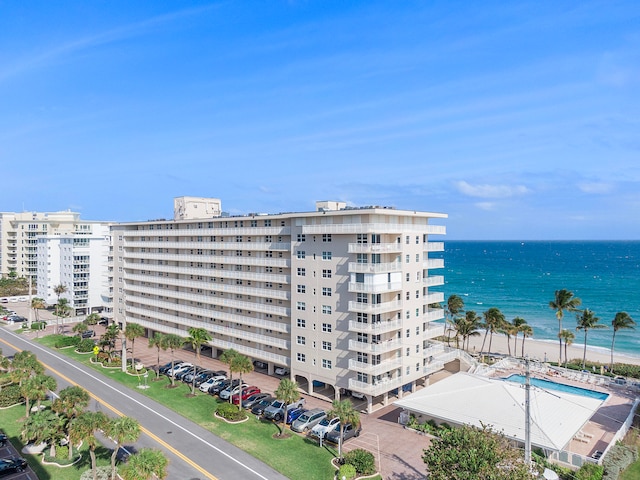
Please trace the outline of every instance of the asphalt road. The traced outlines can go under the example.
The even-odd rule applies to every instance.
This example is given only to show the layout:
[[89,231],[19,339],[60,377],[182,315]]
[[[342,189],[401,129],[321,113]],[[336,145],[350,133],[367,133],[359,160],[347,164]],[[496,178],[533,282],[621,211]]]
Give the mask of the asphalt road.
[[170,461],[167,479],[172,480],[260,480],[286,480],[285,476],[229,443],[217,437],[207,430],[135,391],[125,387],[106,376],[60,355],[5,328],[0,328],[0,345],[5,356],[11,356],[16,349],[32,351],[57,380],[59,389],[72,384],[80,386],[88,391],[92,397],[90,408],[103,411],[110,416],[125,415],[138,419],[144,433],[132,447],[136,449],[148,447],[161,449]]

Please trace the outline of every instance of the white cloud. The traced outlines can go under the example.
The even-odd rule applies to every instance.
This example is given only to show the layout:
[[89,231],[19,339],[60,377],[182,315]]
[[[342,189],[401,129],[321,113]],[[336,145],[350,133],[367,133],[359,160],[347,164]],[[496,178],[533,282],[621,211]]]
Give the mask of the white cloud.
[[488,184],[472,185],[465,181],[459,181],[454,184],[459,192],[472,197],[489,198],[506,198],[525,194],[529,193],[529,189],[522,185],[508,186],[510,185],[492,185]]
[[480,209],[490,211],[488,210],[493,210],[495,206],[495,203],[493,202],[478,202],[474,205]]
[[579,189],[584,193],[593,194],[603,194],[608,193],[612,190],[613,186],[612,184],[601,182],[584,182],[579,184],[578,185]]

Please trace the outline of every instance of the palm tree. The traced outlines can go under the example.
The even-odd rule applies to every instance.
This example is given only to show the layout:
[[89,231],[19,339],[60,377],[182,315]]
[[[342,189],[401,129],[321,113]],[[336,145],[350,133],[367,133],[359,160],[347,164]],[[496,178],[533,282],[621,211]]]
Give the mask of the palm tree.
[[534,331],[532,327],[529,325],[525,323],[519,327],[519,331],[522,332],[523,336],[522,343],[521,352],[521,356],[524,357],[524,348],[525,338],[533,336]]
[[75,325],[72,329],[73,332],[78,334],[79,337],[82,338],[82,334],[86,332],[88,328],[87,324],[84,322],[80,322]]
[[[288,378],[283,378],[274,392],[274,396],[285,404],[285,407],[297,401],[300,397],[298,384],[294,381]],[[281,429],[278,425],[279,431],[278,436],[281,436],[284,430],[284,423],[286,420],[286,409],[282,419],[283,425]]]
[[109,421],[108,417],[102,412],[96,412],[86,411],[81,414],[71,422],[70,435],[71,441],[81,442],[86,442],[89,448],[93,475],[93,479],[97,480],[97,470],[95,450],[99,442],[95,435],[96,432],[103,429],[108,425]]
[[49,391],[55,391],[57,387],[57,382],[55,378],[44,374],[37,374],[28,378],[23,384],[21,388],[21,395],[25,398],[26,416],[28,417],[30,413],[30,399],[37,400],[38,412],[40,409],[41,400],[46,399]]
[[131,367],[132,371],[135,371],[135,367],[134,346],[136,338],[144,336],[145,332],[145,328],[139,324],[133,323],[127,323],[125,327],[124,334],[125,338],[131,342]]
[[44,309],[46,305],[43,299],[38,297],[33,297],[31,301],[31,307],[34,311],[36,321],[40,322],[39,321],[39,310]]
[[108,325],[104,332],[101,336],[99,341],[99,345],[108,353],[110,361],[116,345],[116,341],[120,334],[120,330],[117,324],[113,323]]
[[485,329],[485,336],[482,343],[481,352],[484,351],[484,347],[486,339],[488,334],[490,334],[489,353],[491,352],[492,337],[494,333],[498,330],[505,321],[505,317],[498,308],[492,307],[483,313],[484,321],[483,325]]
[[[445,332],[453,330],[448,326],[454,324],[454,319],[456,315],[464,310],[464,301],[460,296],[453,294],[448,297],[446,306],[445,307]],[[450,336],[447,336],[447,343],[450,344]]]
[[514,327],[514,353],[517,357],[517,339],[518,333],[522,332],[521,331],[521,327],[526,324],[527,324],[527,321],[521,317],[514,317],[511,323]]
[[59,284],[54,287],[53,290],[57,297],[56,310],[56,333],[60,333],[59,321],[62,314],[60,309],[61,305],[61,296],[67,291],[67,287],[63,284]]
[[[240,384],[239,397],[239,408],[242,409],[242,375],[248,373],[252,372],[254,370],[253,365],[249,357],[239,354],[234,357],[229,369],[240,374],[240,379],[239,386]],[[233,395],[230,395],[230,402],[232,402]]]
[[32,376],[44,373],[44,366],[38,361],[36,356],[31,351],[25,350],[15,354],[12,362],[11,363],[11,369],[10,376],[13,382],[17,382],[21,386],[26,380]]
[[167,475],[166,468],[167,470],[168,460],[160,450],[147,448],[143,448],[135,454],[129,457],[126,465],[122,468],[121,475],[124,480],[148,480],[152,478],[157,478],[161,480],[165,479]]
[[467,344],[466,349],[468,352],[469,345],[469,341],[470,337],[475,336],[479,336],[480,334],[479,330],[481,322],[481,318],[477,315],[475,311],[470,310],[465,312],[465,315],[461,333],[463,342],[463,351],[465,348],[465,340]]
[[[171,354],[171,370],[173,371],[175,359],[175,350],[181,348],[185,342],[184,338],[176,334],[167,334],[163,336],[162,345],[164,346],[161,348],[170,350]],[[171,386],[175,388],[175,376],[170,374],[171,382]]]
[[577,315],[577,325],[576,330],[584,330],[584,346],[582,368],[584,371],[586,360],[587,338],[588,330],[593,329],[598,329],[607,328],[606,325],[599,324],[599,318],[595,316],[594,312],[589,309],[585,309],[581,314]]
[[517,329],[512,323],[505,319],[501,324],[498,329],[499,332],[504,334],[507,338],[507,342],[508,356],[512,356],[511,352],[511,348],[510,341],[512,335],[517,335]]
[[220,355],[219,359],[222,363],[226,364],[229,368],[230,378],[231,382],[233,379],[233,372],[231,369],[231,365],[235,356],[239,355],[239,351],[238,353],[235,349],[227,349]]
[[113,440],[116,444],[111,456],[111,479],[116,480],[116,462],[117,454],[119,450],[125,442],[136,442],[141,433],[140,425],[137,420],[130,417],[123,416],[115,419],[111,419],[106,426],[105,431],[106,435]]
[[100,318],[99,314],[94,312],[86,316],[85,323],[88,325],[95,325],[99,322]]
[[360,419],[359,412],[353,408],[353,404],[348,400],[338,401],[340,400],[334,400],[332,404],[332,409],[328,412],[327,417],[332,418],[336,417],[339,418],[339,440],[338,444],[340,461],[342,459],[342,445],[343,427],[350,423],[355,428],[359,427]]
[[160,366],[160,350],[163,349],[163,340],[164,334],[158,332],[154,332],[153,336],[150,337],[148,347],[151,348],[156,348],[157,352],[157,360],[156,379],[158,379],[160,374],[159,370]]
[[[186,343],[190,344],[194,350],[196,358],[196,367],[200,365],[200,361],[201,347],[212,339],[212,337],[208,331],[203,328],[199,328],[191,327],[188,331],[189,335],[186,340]],[[195,395],[196,370],[195,368],[192,380],[192,388],[191,395]]]
[[[577,297],[575,297],[573,293],[565,289],[561,290],[556,290],[555,293],[554,300],[549,302],[549,307],[554,310],[556,310],[556,318],[557,316],[559,326],[558,333],[562,332],[562,320],[565,312],[576,312],[582,301]],[[560,345],[559,346],[559,360],[558,365],[562,364],[562,339],[559,338]]]
[[616,332],[622,329],[634,329],[635,321],[630,317],[628,313],[624,312],[617,312],[612,322],[613,332],[611,350],[611,357],[610,370],[613,374],[614,356],[614,348]]
[[568,363],[567,348],[572,344],[575,338],[575,334],[571,331],[567,329],[563,329],[558,335],[560,342],[564,341],[565,363],[564,361],[565,369]]
[[90,396],[85,390],[78,386],[71,386],[60,391],[57,398],[53,401],[51,409],[66,420],[65,430],[68,441],[69,451],[69,459],[73,459],[73,444],[69,437],[69,429],[71,421],[83,412],[88,407]]
[[47,443],[50,445],[50,455],[55,457],[55,447],[59,440],[64,436],[62,432],[63,430],[64,420],[55,413],[50,410],[41,410],[26,418],[21,435],[22,440],[26,442],[33,442],[34,444]]

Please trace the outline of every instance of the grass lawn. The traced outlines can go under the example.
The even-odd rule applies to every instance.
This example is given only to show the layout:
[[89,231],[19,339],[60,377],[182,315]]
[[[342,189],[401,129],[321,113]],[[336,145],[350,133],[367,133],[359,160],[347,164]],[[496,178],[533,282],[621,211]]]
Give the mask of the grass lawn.
[[[156,382],[154,372],[150,371],[147,381],[148,389],[139,389],[140,393],[149,397],[186,417],[262,461],[289,478],[311,480],[327,480],[333,478],[335,471],[330,462],[333,457],[337,456],[337,448],[327,447],[320,448],[316,442],[312,442],[303,437],[287,429],[285,438],[272,438],[278,431],[277,426],[270,422],[260,420],[251,415],[247,422],[231,425],[213,416],[218,403],[215,397],[196,390],[196,397],[189,396],[191,388],[180,381],[176,381],[176,388],[167,388],[171,381],[163,375]],[[89,361],[94,355],[76,354],[71,347],[57,351],[97,370],[132,389],[136,389],[143,382],[142,378],[124,373],[119,369],[105,369]],[[52,334],[37,341],[52,348],[56,338]]]
[[[81,461],[71,466],[63,468],[51,465],[45,465],[41,463],[42,455],[37,455],[19,454],[23,456],[40,479],[73,480],[77,480],[83,472],[91,468],[90,458],[86,447],[81,449],[82,457]],[[24,405],[18,405],[5,409],[0,409],[0,423],[4,431],[8,436],[11,442],[20,453],[24,445],[20,437],[25,411]],[[101,447],[96,450],[96,454],[98,466],[109,465],[111,451]]]
[[624,471],[620,476],[620,480],[636,480],[640,478],[640,460],[635,462]]

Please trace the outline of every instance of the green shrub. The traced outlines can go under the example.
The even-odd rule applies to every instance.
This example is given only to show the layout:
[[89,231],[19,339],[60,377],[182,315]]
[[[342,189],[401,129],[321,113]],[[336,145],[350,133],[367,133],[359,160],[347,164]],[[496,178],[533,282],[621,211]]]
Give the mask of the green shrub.
[[347,464],[353,465],[356,471],[360,475],[370,475],[376,472],[375,459],[374,455],[369,451],[362,449],[355,449],[348,452],[344,455],[344,462]]
[[603,479],[614,480],[618,478],[621,472],[638,459],[638,451],[635,447],[631,447],[621,444],[615,444],[608,452],[603,461],[604,473]]
[[88,338],[86,339],[82,339],[78,344],[76,351],[81,353],[85,353],[92,352],[95,345],[93,340]]
[[56,458],[58,459],[62,459],[67,460],[69,455],[68,448],[67,446],[59,446],[57,447],[56,448]]
[[78,344],[80,343],[80,338],[76,336],[68,337],[70,336],[62,336],[56,340],[54,344],[54,347],[59,349],[62,348],[79,345]]
[[338,471],[338,478],[341,479],[346,478],[347,480],[351,480],[355,478],[357,473],[356,468],[352,465],[347,463],[342,465],[341,465]]
[[591,463],[585,463],[574,475],[574,480],[600,480],[603,478],[604,468],[603,466]]
[[44,330],[46,327],[47,323],[45,321],[42,321],[38,322],[32,322],[31,327],[32,330]]
[[225,402],[218,405],[216,412],[218,415],[230,421],[237,421],[245,419],[247,416],[243,409],[242,412],[237,405]]
[[0,391],[0,407],[8,407],[22,402],[23,398],[20,392],[20,386],[16,384],[12,384],[2,388]]

